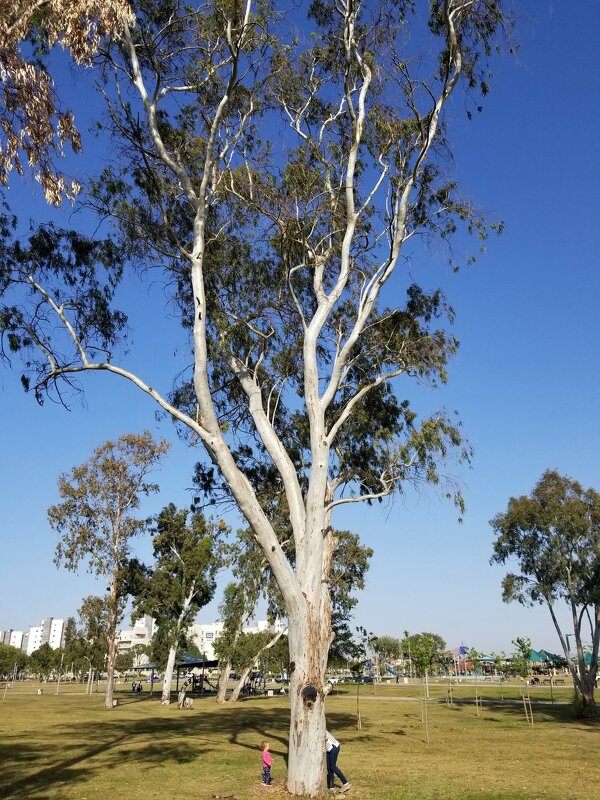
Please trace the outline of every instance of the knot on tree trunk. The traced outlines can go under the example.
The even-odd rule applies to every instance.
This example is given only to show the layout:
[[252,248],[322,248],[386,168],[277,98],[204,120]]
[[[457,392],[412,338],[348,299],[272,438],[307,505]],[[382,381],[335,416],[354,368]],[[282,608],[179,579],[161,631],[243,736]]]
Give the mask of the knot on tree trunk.
[[318,691],[316,687],[312,684],[308,684],[303,687],[301,691],[301,696],[304,704],[308,709],[312,708],[318,697]]

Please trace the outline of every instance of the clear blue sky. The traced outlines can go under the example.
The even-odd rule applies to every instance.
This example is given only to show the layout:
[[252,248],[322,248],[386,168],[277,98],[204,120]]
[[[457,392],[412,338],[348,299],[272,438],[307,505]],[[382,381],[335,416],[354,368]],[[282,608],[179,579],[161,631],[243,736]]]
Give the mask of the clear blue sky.
[[[451,137],[455,145],[457,176],[472,200],[507,224],[503,237],[489,241],[488,252],[475,266],[451,276],[441,253],[428,253],[424,282],[430,289],[441,283],[457,313],[456,332],[463,345],[451,366],[449,385],[427,401],[433,406],[459,409],[466,433],[476,452],[472,470],[456,472],[464,482],[468,513],[459,525],[456,511],[432,491],[414,492],[381,507],[341,509],[334,524],[357,531],[376,550],[355,621],[378,634],[400,635],[403,630],[439,632],[451,647],[464,643],[486,651],[509,649],[515,635],[528,635],[536,647],[559,648],[547,611],[503,605],[500,598],[501,569],[489,567],[492,536],[487,520],[505,508],[509,496],[528,493],[545,468],[553,468],[600,489],[600,435],[596,417],[600,401],[600,377],[598,372],[600,259],[596,233],[600,216],[600,161],[598,151],[600,84],[600,3],[594,0],[575,3],[526,0],[517,5],[519,54],[495,59],[491,93],[482,114],[467,123],[461,99],[453,103]],[[163,491],[143,508],[150,515],[169,501],[187,505],[191,473],[197,454],[178,441],[171,423],[156,423],[154,405],[113,376],[88,376],[84,403],[76,399],[70,412],[48,403],[43,409],[21,391],[17,371],[0,370],[0,402],[2,406],[0,628],[24,629],[46,616],[64,617],[74,614],[84,595],[103,591],[86,573],[77,576],[52,566],[55,537],[46,520],[46,508],[56,500],[57,474],[87,459],[95,446],[107,438],[146,427],[173,440],[173,449],[157,477]],[[186,362],[177,350],[177,337],[163,341],[163,326],[148,325],[147,307],[167,311],[157,286],[147,298],[145,287],[128,285],[140,298],[131,312],[134,340],[129,363],[151,379],[160,364],[169,366],[159,376],[164,391],[170,387],[166,376]],[[9,199],[17,212],[44,217],[48,215],[31,182],[12,185]],[[199,615],[202,622],[217,618],[216,600]],[[149,556],[149,543],[139,541],[139,556]]]

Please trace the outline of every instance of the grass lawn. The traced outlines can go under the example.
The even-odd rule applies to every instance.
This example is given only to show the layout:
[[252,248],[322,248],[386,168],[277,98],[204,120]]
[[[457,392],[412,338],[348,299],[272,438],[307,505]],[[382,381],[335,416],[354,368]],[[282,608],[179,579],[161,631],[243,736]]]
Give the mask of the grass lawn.
[[[159,695],[116,693],[120,704],[112,711],[103,710],[102,695],[84,696],[80,687],[65,686],[58,697],[51,683],[39,697],[34,686],[9,688],[4,702],[0,702],[0,799],[9,800],[132,800],[203,798],[233,795],[237,800],[285,796],[286,757],[289,713],[287,697],[248,699],[234,706],[218,707],[212,697],[197,698],[192,711],[160,706]],[[436,686],[427,709],[429,744],[415,687],[364,687],[360,687],[362,730],[356,730],[356,690],[348,687],[328,698],[328,727],[342,743],[339,765],[353,784],[347,797],[374,800],[585,800],[600,796],[600,724],[587,724],[573,718],[571,708],[563,703],[533,703],[534,725],[526,725],[522,704],[483,705],[481,716],[476,715],[472,687],[459,687],[464,702],[444,703],[446,687]],[[274,786],[260,787],[261,761],[260,742],[265,737],[272,743]],[[499,696],[499,687],[486,688],[486,692]]]

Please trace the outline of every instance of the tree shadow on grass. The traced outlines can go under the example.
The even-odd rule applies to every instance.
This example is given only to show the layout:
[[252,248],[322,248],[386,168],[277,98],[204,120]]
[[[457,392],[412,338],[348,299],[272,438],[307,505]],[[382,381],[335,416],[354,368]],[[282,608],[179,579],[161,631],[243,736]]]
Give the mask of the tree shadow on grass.
[[[225,750],[224,743],[259,753],[261,739],[268,738],[272,745],[272,752],[287,764],[289,707],[270,707],[262,703],[244,703],[229,707],[219,707],[199,701],[191,712],[180,711],[173,705],[168,712],[155,698],[155,705],[138,698],[122,705],[124,715],[141,711],[144,717],[119,716],[119,706],[99,719],[82,722],[55,722],[35,734],[7,737],[0,743],[0,797],[12,800],[45,800],[65,794],[77,784],[88,783],[131,761],[143,767],[151,782],[152,769],[163,768],[170,762],[176,765],[187,764],[213,751]],[[332,714],[330,723],[337,732],[354,727],[353,715]],[[131,707],[135,703],[146,707],[137,709]]]

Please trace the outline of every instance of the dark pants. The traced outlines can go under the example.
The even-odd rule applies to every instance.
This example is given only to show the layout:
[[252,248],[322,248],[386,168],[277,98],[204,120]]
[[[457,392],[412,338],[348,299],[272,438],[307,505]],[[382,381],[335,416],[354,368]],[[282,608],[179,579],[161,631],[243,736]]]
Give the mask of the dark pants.
[[270,766],[263,765],[263,769],[262,782],[264,784],[271,785],[271,770]]
[[337,766],[337,760],[340,750],[339,746],[334,746],[326,753],[327,765],[327,788],[334,788],[334,775],[336,775],[343,784],[347,783],[347,779]]

